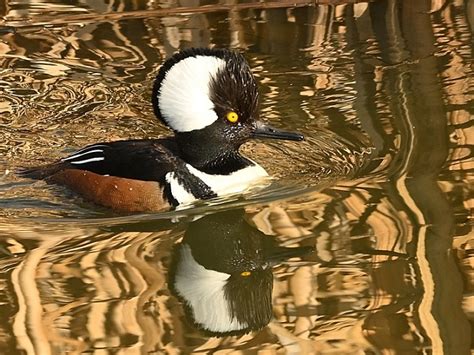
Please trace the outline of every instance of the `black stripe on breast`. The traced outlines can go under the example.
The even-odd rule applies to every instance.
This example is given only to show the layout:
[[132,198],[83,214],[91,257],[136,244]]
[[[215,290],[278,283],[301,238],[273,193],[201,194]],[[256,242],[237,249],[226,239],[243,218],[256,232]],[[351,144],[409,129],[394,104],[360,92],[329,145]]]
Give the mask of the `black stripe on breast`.
[[[217,197],[217,194],[204,182],[202,180],[191,173],[184,167],[184,169],[175,170],[173,173],[173,178],[177,180],[180,186],[181,186],[189,193],[190,193],[197,199],[205,200]],[[172,194],[170,185],[165,179],[165,187],[164,192],[167,199],[175,206],[180,205],[176,199]]]
[[167,200],[173,207],[176,207],[180,204],[172,194],[171,189],[171,187],[169,183],[165,181],[164,183],[164,187],[163,192],[164,196]]

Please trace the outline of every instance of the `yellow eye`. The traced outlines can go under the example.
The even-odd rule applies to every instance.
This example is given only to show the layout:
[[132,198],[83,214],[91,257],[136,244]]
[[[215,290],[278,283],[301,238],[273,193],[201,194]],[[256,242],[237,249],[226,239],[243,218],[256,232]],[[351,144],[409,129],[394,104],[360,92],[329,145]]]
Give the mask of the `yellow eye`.
[[238,121],[239,117],[237,113],[233,111],[231,111],[227,113],[226,117],[229,122],[234,123]]
[[240,275],[244,277],[247,277],[251,275],[251,272],[249,271],[245,271],[240,274]]

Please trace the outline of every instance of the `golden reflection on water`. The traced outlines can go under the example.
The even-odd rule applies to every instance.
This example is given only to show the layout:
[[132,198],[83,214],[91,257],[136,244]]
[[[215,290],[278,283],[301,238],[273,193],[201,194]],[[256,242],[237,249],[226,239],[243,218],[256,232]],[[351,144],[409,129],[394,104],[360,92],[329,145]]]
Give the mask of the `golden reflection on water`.
[[[387,0],[367,3],[286,7],[283,2],[263,10],[260,4],[218,2],[219,7],[199,7],[200,1],[163,2],[83,2],[76,4],[37,2],[0,4],[0,64],[0,298],[0,353],[50,354],[91,352],[150,353],[267,351],[271,353],[403,353],[468,354],[472,350],[473,290],[471,213],[472,147],[472,51],[471,36],[474,19],[471,2]],[[245,153],[263,164],[277,179],[270,189],[228,202],[216,201],[189,211],[156,215],[121,216],[93,206],[61,188],[18,179],[12,172],[17,167],[53,160],[78,147],[101,140],[154,137],[168,133],[155,121],[149,101],[151,83],[162,61],[178,49],[193,46],[216,46],[242,49],[260,83],[262,117],[281,127],[304,132],[306,142],[280,145],[257,142],[246,145]],[[182,305],[166,287],[171,254],[195,214],[244,207],[251,224],[284,246],[315,246],[314,254],[283,262],[274,269],[273,319],[265,329],[242,336],[215,338],[200,333],[186,318]],[[176,7],[187,7],[187,13],[176,12]]]

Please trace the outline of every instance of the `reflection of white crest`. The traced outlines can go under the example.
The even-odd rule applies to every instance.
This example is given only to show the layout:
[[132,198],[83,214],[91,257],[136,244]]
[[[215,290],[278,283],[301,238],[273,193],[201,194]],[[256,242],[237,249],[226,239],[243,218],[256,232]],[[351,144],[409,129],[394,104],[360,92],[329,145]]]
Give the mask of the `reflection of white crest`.
[[164,119],[173,130],[180,132],[186,132],[201,129],[213,123],[218,117],[214,110],[214,105],[209,96],[211,80],[215,77],[219,69],[223,69],[226,64],[224,60],[213,56],[193,56],[182,59],[172,66],[165,75],[158,93],[159,108]]
[[176,270],[174,287],[177,292],[188,304],[193,313],[194,321],[205,329],[212,332],[223,333],[244,329],[249,326],[240,322],[235,318],[231,316],[231,309],[226,297],[224,288],[230,276],[229,274],[206,269],[195,260],[188,245],[183,244],[180,248],[180,255]]

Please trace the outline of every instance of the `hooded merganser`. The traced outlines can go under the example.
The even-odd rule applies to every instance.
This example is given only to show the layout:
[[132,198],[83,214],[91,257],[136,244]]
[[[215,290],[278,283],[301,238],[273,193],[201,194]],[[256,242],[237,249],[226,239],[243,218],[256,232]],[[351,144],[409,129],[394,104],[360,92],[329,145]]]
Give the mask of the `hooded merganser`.
[[258,118],[258,94],[256,81],[245,59],[238,53],[221,49],[200,49],[183,50],[169,58],[160,68],[153,87],[152,103],[156,116],[173,131],[175,136],[159,139],[129,140],[92,144],[55,163],[21,170],[20,175],[35,179],[44,179],[48,182],[65,185],[95,203],[121,211],[154,211],[195,201],[244,191],[269,175],[262,167],[239,153],[239,147],[251,138],[273,138],[299,141],[304,138],[301,134],[277,130],[260,122]]
[[185,233],[183,240],[173,250],[169,275],[169,288],[183,302],[187,317],[195,327],[212,336],[238,335],[261,329],[269,323],[273,315],[272,306],[272,298],[273,280],[272,267],[292,257],[300,257],[314,250],[311,246],[290,248],[279,246],[275,238],[264,234],[246,221],[244,210],[230,210],[203,217],[191,223]]

